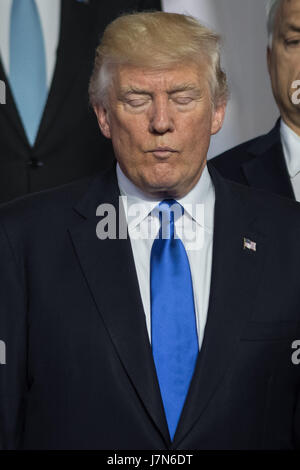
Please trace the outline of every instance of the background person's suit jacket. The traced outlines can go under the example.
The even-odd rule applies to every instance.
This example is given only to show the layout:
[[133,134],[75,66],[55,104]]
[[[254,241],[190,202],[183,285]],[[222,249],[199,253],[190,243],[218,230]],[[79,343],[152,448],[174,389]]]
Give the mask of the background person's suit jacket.
[[122,12],[151,8],[160,10],[161,0],[115,0],[107,2],[92,0],[86,3],[75,0],[61,0],[61,25],[56,66],[51,86],[35,144],[33,149],[29,144],[9,86],[9,81],[0,62],[0,79],[6,83],[6,104],[0,106],[0,203],[25,194],[67,183],[94,173],[109,166],[113,159],[111,143],[102,136],[92,109],[88,106],[88,84],[92,69],[96,49],[105,26]]
[[294,194],[287,168],[284,156],[280,135],[280,120],[278,120],[273,128],[268,134],[260,136],[237,146],[229,150],[210,160],[214,166],[225,178],[259,189],[263,189],[282,196],[296,200]]
[[[209,166],[216,193],[212,278],[208,315],[204,338],[189,392],[173,442],[170,442],[151,351],[133,257],[129,239],[97,239],[96,234],[96,208],[102,203],[114,204],[118,215],[119,191],[114,168],[96,177],[14,201],[0,208],[0,324],[1,340],[6,343],[7,361],[0,366],[0,449],[290,449],[300,446],[300,366],[292,362],[292,341],[299,339],[300,299],[299,273],[300,259],[300,209],[298,203],[227,181]],[[256,251],[244,248],[244,236],[256,243]]]

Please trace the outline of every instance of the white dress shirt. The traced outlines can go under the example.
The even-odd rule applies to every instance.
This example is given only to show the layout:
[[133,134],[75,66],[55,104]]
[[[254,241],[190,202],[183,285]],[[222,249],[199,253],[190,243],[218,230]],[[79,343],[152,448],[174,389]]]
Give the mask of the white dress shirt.
[[[50,88],[56,63],[56,57],[58,42],[59,42],[60,28],[61,0],[35,0],[40,18],[45,47],[47,87]],[[2,63],[7,77],[9,78],[10,60],[10,38],[10,15],[13,0],[0,0],[0,54]]]
[[[177,201],[184,207],[184,214],[175,220],[175,231],[182,241],[185,247],[189,261],[193,287],[199,349],[201,348],[207,316],[211,278],[215,193],[206,165],[199,180],[199,181],[187,195]],[[151,310],[150,287],[150,258],[152,245],[155,237],[158,233],[160,227],[157,206],[161,200],[152,198],[139,189],[127,178],[117,164],[117,177],[125,211],[128,228],[142,301],[146,318],[146,322],[150,343],[151,341]],[[134,212],[136,208],[135,204],[139,204],[138,217],[129,213]]]
[[294,194],[297,201],[300,202],[300,138],[281,118],[280,128],[280,132],[283,151]]

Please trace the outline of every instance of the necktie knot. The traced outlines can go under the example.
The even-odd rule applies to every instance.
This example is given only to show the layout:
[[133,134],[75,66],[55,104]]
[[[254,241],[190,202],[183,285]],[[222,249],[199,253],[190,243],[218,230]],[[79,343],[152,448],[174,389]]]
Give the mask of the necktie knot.
[[158,206],[160,223],[159,238],[168,239],[174,239],[174,221],[183,215],[184,209],[176,200],[172,199],[166,199],[161,201]]

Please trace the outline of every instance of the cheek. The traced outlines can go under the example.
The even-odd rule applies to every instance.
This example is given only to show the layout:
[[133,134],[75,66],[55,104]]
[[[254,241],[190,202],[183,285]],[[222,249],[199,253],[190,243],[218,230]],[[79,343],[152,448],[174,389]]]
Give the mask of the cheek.
[[182,135],[184,135],[185,140],[188,148],[193,149],[197,149],[201,150],[202,147],[206,147],[210,140],[211,134],[211,123],[212,125],[211,117],[209,113],[207,113],[207,118],[202,120],[196,119],[193,120],[188,123],[183,130]]
[[299,80],[300,76],[300,63],[299,52],[293,56],[289,62],[284,70],[286,70],[285,74],[286,80],[288,84],[290,88],[295,80]]
[[125,123],[120,120],[115,120],[114,124],[112,127],[112,143],[117,160],[125,165],[127,169],[131,171],[140,166],[141,159],[141,155],[143,151],[143,143],[145,146],[145,136],[141,130],[141,126],[137,123],[127,122]]
[[276,56],[272,69],[272,74],[280,88],[285,88],[290,86],[295,78],[299,73],[299,60],[295,60],[295,56],[294,58],[293,55],[283,52],[281,56]]
[[145,140],[146,132],[144,122],[142,118],[138,119],[137,118],[133,119],[131,117],[124,119],[120,119],[115,122],[114,130],[114,134],[119,143],[131,148],[135,147],[139,147]]

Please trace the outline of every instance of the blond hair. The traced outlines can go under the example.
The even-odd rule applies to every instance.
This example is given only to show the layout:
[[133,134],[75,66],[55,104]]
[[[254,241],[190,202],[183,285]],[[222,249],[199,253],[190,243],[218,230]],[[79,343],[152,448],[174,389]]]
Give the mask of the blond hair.
[[94,106],[106,103],[108,88],[111,82],[111,74],[115,67],[123,64],[156,69],[163,69],[181,63],[197,62],[200,66],[205,61],[208,66],[208,78],[213,106],[227,101],[228,93],[226,74],[221,68],[220,61],[220,37],[212,31],[204,26],[196,19],[190,16],[180,14],[154,11],[154,12],[127,14],[119,17],[109,24],[105,30],[101,42],[97,48],[93,72],[90,80],[89,89],[90,104]]

